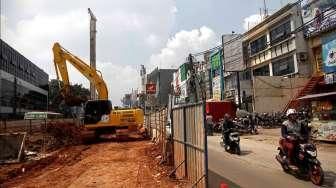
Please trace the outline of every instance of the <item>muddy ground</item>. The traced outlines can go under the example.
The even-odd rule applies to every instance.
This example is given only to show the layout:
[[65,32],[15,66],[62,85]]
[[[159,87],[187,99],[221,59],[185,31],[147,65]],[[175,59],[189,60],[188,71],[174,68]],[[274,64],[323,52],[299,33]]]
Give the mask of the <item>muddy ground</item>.
[[[0,187],[93,187],[186,187],[185,182],[177,181],[171,179],[167,176],[171,170],[169,166],[159,165],[160,160],[159,148],[149,141],[136,141],[132,142],[105,142],[88,145],[72,146],[55,151],[55,154],[36,164],[26,164],[6,165],[0,166],[0,175],[3,181]],[[9,173],[8,169],[13,169]],[[7,168],[7,173],[4,172]]]

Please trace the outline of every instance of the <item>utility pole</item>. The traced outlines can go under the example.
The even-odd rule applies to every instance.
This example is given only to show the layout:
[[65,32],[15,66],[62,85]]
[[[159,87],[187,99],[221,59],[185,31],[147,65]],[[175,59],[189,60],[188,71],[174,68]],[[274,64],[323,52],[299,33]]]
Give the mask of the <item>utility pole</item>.
[[[96,23],[97,19],[96,18],[92,12],[90,8],[88,8],[88,12],[90,16],[90,67],[96,70],[96,31]],[[90,92],[91,100],[97,99],[96,89],[92,82],[90,82]]]

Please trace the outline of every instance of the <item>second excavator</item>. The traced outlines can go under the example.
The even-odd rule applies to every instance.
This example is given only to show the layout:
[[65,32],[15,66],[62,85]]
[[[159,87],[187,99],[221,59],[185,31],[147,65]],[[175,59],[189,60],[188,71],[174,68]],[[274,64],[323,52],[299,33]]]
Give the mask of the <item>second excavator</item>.
[[85,101],[82,98],[72,95],[70,89],[70,84],[67,63],[68,62],[72,65],[96,87],[98,96],[98,100],[90,100],[86,101],[84,109],[84,129],[87,131],[93,131],[96,136],[100,137],[104,135],[116,135],[116,138],[128,136],[129,133],[134,132],[141,132],[141,134],[145,134],[145,129],[143,128],[144,116],[143,110],[139,108],[117,109],[113,109],[111,101],[108,98],[108,90],[105,82],[100,72],[92,68],[82,60],[71,53],[64,48],[58,43],[55,43],[53,47],[54,61],[57,79],[62,81],[63,85],[60,93],[65,102],[69,105],[75,106]]

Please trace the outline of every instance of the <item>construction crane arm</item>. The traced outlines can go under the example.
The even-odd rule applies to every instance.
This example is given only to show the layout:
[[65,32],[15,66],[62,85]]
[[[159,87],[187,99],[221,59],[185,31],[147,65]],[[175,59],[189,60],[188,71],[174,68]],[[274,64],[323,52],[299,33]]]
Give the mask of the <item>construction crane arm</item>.
[[[62,94],[65,99],[67,96],[71,96],[70,93],[70,85],[68,71],[67,67],[66,62],[70,63],[96,87],[98,95],[98,99],[105,100],[109,99],[108,98],[108,92],[106,84],[102,77],[101,73],[98,71],[92,68],[87,64],[79,58],[72,54],[64,48],[58,43],[54,43],[53,50],[54,58],[54,62],[56,73],[57,78],[58,80],[62,80],[64,84]],[[99,72],[100,74],[97,73]]]

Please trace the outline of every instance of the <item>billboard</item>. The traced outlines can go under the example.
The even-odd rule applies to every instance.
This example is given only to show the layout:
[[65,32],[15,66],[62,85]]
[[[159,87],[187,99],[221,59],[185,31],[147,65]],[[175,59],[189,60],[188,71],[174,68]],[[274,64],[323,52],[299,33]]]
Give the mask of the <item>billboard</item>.
[[306,37],[309,37],[319,33],[327,29],[329,29],[335,26],[336,26],[336,1],[334,0],[302,0],[301,3],[302,17],[303,23],[305,27],[304,33]]
[[220,54],[221,56],[220,51],[217,51],[219,52],[213,54],[213,56],[212,54],[210,58],[211,70],[214,71],[220,69],[221,65],[221,59]]
[[217,100],[221,100],[221,87],[220,80],[221,82],[220,76],[215,76],[217,77],[213,77],[212,82],[212,83],[213,99]]
[[325,73],[329,73],[336,72],[336,32],[332,33],[332,34],[322,37],[322,56],[323,68]]
[[146,93],[149,94],[156,94],[156,84],[150,83],[151,84],[146,84]]

